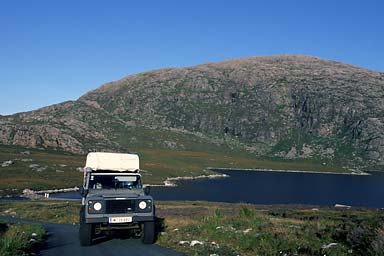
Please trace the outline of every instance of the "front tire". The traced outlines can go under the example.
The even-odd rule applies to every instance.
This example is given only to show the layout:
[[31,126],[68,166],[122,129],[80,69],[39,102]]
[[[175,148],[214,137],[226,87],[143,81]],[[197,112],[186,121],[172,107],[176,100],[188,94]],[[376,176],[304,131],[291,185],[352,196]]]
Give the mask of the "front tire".
[[94,225],[92,224],[87,224],[85,221],[85,208],[83,205],[80,211],[80,219],[79,238],[81,246],[88,246],[92,245],[92,241],[94,234]]
[[144,244],[152,244],[154,243],[156,238],[155,233],[155,224],[152,220],[151,222],[144,222],[142,229],[142,233],[141,237],[143,245]]
[[94,227],[92,224],[88,224],[84,223],[85,224],[80,224],[79,234],[80,242],[81,246],[88,246],[92,245],[92,241],[94,232]]

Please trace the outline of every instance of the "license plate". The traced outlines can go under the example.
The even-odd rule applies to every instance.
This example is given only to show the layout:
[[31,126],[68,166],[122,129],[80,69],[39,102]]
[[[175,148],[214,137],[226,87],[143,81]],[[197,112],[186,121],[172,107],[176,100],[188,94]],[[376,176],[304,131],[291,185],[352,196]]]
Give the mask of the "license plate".
[[132,222],[132,217],[109,217],[109,223],[123,223]]

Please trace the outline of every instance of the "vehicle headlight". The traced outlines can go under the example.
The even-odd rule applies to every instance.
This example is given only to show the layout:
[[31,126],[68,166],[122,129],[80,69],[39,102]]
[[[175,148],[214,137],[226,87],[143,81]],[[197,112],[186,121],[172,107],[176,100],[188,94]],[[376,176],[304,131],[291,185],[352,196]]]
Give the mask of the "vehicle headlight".
[[103,205],[99,202],[96,202],[93,206],[94,210],[99,211],[101,210],[102,206]]
[[105,210],[105,202],[101,200],[94,200],[96,201],[90,200],[87,205],[88,205],[88,213],[91,214],[99,214],[104,212]]
[[143,210],[144,209],[147,207],[147,203],[145,201],[141,201],[139,204],[139,208]]

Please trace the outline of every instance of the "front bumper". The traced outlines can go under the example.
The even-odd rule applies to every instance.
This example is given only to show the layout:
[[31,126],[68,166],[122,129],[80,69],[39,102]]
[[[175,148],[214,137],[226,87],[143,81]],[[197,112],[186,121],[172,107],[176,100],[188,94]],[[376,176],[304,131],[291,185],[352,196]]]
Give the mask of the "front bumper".
[[[106,215],[100,216],[101,215],[96,216],[92,215],[87,215],[85,219],[85,222],[88,223],[99,223],[108,224],[109,222],[109,217],[128,217],[128,215],[112,215],[104,216]],[[132,222],[124,223],[120,223],[123,224],[129,224],[141,222],[153,221],[155,220],[155,216],[151,215],[129,215],[129,217],[132,217]]]

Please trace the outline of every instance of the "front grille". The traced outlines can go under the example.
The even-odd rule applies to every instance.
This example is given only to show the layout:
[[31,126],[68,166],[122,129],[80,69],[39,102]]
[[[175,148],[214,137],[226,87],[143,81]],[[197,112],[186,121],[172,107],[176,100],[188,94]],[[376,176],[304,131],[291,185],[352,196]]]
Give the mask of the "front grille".
[[127,213],[135,211],[135,200],[107,200],[106,203],[106,212],[107,214],[112,213],[112,214]]

